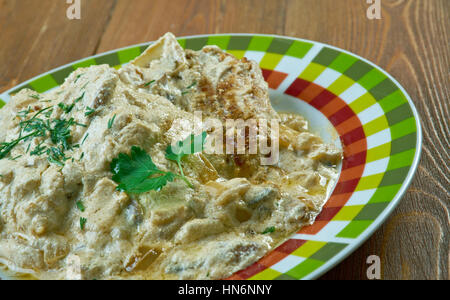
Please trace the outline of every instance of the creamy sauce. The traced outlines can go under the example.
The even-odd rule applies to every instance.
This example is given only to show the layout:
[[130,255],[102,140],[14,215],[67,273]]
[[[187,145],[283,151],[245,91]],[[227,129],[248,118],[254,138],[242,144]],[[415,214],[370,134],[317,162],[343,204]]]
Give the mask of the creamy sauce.
[[[66,149],[61,164],[55,163],[44,149],[39,155],[32,151],[44,147],[48,150],[55,146],[55,139],[40,137],[21,140],[0,163],[0,263],[16,276],[44,279],[216,279],[225,278],[255,262],[300,228],[313,222],[326,200],[328,190],[334,185],[338,174],[336,167],[342,156],[342,152],[308,131],[308,123],[299,115],[276,113],[270,104],[267,85],[257,64],[245,59],[239,60],[215,47],[206,47],[200,51],[183,50],[171,34],[167,34],[133,62],[118,71],[105,65],[79,69],[69,76],[63,85],[52,92],[40,95],[30,90],[21,90],[0,112],[0,142],[10,142],[24,136],[24,123],[46,108],[49,114],[40,113],[43,120],[72,120],[69,140],[71,147]],[[260,155],[221,155],[204,153],[189,156],[183,163],[186,175],[195,188],[190,188],[181,181],[171,182],[161,190],[135,195],[117,191],[110,169],[110,162],[121,153],[129,153],[132,146],[142,147],[161,170],[177,172],[177,165],[165,158],[165,149],[169,144],[182,140],[193,132],[185,122],[195,123],[194,111],[201,111],[205,117],[224,119],[276,119],[280,121],[280,160],[275,166],[261,166]],[[83,202],[83,212],[77,206],[77,202]],[[84,226],[80,226],[80,217],[86,220]]]

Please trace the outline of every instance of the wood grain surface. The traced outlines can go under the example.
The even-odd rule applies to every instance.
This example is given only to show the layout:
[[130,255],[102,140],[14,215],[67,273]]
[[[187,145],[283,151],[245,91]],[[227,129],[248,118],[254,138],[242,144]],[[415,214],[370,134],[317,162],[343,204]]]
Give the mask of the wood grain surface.
[[424,134],[423,154],[415,179],[398,207],[385,224],[362,246],[339,265],[322,277],[322,279],[367,279],[367,256],[378,255],[382,260],[382,279],[449,279],[449,234],[450,174],[449,169],[450,43],[450,0],[382,0],[382,20],[369,20],[366,16],[367,0],[105,0],[82,0],[81,20],[69,20],[66,16],[66,0],[0,0],[0,93],[40,73],[84,57],[125,46],[154,40],[169,30],[178,36],[213,33],[270,33],[310,39],[330,44],[351,51],[372,61],[391,73],[405,88],[412,98],[421,116]]

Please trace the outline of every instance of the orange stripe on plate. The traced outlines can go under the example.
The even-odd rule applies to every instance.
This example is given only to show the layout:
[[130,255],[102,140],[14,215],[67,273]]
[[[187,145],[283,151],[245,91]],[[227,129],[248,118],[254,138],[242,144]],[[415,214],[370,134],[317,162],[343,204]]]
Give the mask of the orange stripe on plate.
[[328,221],[316,221],[316,222],[309,226],[303,228],[297,233],[300,234],[309,234],[313,235],[316,234],[324,227],[330,222]]
[[270,88],[275,89],[277,89],[280,85],[285,79],[288,75],[285,73],[279,72],[277,71],[273,71],[270,75],[267,80],[268,83]]
[[355,114],[354,116],[348,119],[337,126],[335,127],[336,129],[340,134],[341,135],[343,135],[361,126],[361,124],[359,119]]
[[310,102],[316,98],[319,94],[325,90],[325,89],[313,83],[311,83],[306,89],[302,91],[303,92],[297,97],[309,103]]
[[353,179],[360,178],[363,173],[365,165],[361,165],[348,169],[342,171],[340,176],[340,180],[345,181],[351,180]]
[[367,150],[367,141],[366,139],[362,139],[358,141],[355,141],[357,142],[351,144],[344,147],[344,155],[347,157],[349,157],[361,152]]
[[348,105],[345,102],[339,98],[335,98],[329,103],[323,107],[320,111],[328,118],[346,106]]
[[352,193],[344,193],[346,194],[332,195],[330,198],[324,206],[325,207],[341,207],[345,205],[349,199],[351,197]]
[[277,263],[289,255],[290,254],[280,252],[275,250],[274,250],[266,256],[261,259],[258,263],[264,266],[269,267]]

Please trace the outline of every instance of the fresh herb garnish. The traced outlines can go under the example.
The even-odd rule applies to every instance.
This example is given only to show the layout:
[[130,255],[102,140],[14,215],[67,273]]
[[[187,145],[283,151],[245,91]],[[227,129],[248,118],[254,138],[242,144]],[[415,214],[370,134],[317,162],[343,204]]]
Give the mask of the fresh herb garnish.
[[35,99],[38,100],[40,99],[40,96],[38,95],[31,95],[30,97]]
[[206,140],[207,134],[208,133],[204,132],[198,136],[190,135],[189,137],[182,141],[177,142],[176,145],[169,145],[166,150],[166,159],[176,162],[180,170],[181,175],[185,180],[188,185],[192,188],[192,184],[186,179],[181,163],[181,160],[188,155],[204,151],[202,150]]
[[77,75],[77,76],[74,82],[75,84],[80,78],[81,77],[86,73],[81,74]]
[[273,226],[267,228],[261,233],[263,234],[267,234],[272,233],[276,231],[276,228]]
[[76,204],[77,208],[82,212],[86,211],[85,210],[85,208],[82,202],[81,201],[77,201]]
[[87,222],[87,219],[82,217],[80,217],[80,226],[81,230],[84,230],[86,222]]
[[89,134],[88,132],[83,139],[81,143],[82,146],[88,137],[89,135]]
[[59,107],[67,114],[69,114],[73,109],[75,105],[76,104],[67,105],[61,102],[61,103],[58,104],[58,108]]
[[83,92],[83,94],[81,96],[74,100],[74,103],[77,103],[83,99],[85,95],[85,92]]
[[145,85],[144,83],[144,87],[147,87],[154,83],[156,80],[151,80],[153,81],[147,82]]
[[85,117],[86,116],[88,116],[94,113],[95,111],[95,110],[89,107],[86,107]]
[[177,163],[180,170],[180,174],[161,171],[153,162],[151,157],[141,148],[134,146],[131,149],[131,155],[120,153],[118,158],[114,159],[110,165],[111,171],[113,175],[112,179],[119,184],[117,190],[124,191],[133,194],[138,194],[147,192],[153,190],[159,191],[170,182],[177,178],[183,180],[190,188],[194,188],[185,175],[181,163],[182,159],[188,155],[203,151],[203,147],[208,133],[204,132],[198,136],[190,135],[188,138],[173,145],[169,145],[166,150],[166,158]]
[[[0,144],[0,159],[5,158],[20,142],[29,140],[35,138],[43,138],[43,141],[38,144],[34,149],[30,149],[31,142],[30,142],[26,152],[30,152],[30,156],[47,154],[47,160],[51,163],[53,163],[63,167],[65,161],[69,159],[65,154],[65,150],[71,150],[75,147],[71,143],[71,127],[76,126],[86,127],[86,125],[75,122],[73,118],[68,120],[64,119],[50,119],[55,107],[51,106],[40,110],[28,119],[24,119],[31,113],[30,109],[21,112],[16,116],[23,120],[19,124],[20,131],[19,136],[17,139],[10,142],[4,142]],[[42,146],[46,139],[50,139],[53,145]],[[57,105],[69,112],[72,108],[63,105]]]
[[113,174],[112,179],[120,185],[116,189],[133,194],[138,194],[147,192],[152,190],[156,190],[158,191],[164,187],[168,182],[172,182],[176,176],[176,174],[161,171],[153,162],[150,156],[141,148],[134,146],[131,149],[131,156],[121,153],[117,158],[113,160],[110,166]]
[[192,88],[196,86],[197,84],[197,83],[195,80],[191,85],[186,88],[181,94],[184,95],[188,94]]
[[112,128],[117,115],[115,114],[108,122],[108,129],[111,129]]

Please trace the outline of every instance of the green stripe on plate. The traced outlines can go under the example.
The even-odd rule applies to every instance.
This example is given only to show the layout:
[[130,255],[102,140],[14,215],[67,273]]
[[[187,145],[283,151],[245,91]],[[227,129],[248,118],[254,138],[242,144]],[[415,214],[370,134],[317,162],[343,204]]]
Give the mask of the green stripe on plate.
[[112,67],[116,66],[121,64],[117,52],[113,52],[115,53],[112,53],[100,56],[95,59],[98,65],[106,64]]
[[227,49],[228,50],[248,50],[249,45],[252,39],[252,37],[250,36],[232,36],[230,39]]
[[350,78],[344,75],[342,75],[330,85],[327,89],[327,90],[332,92],[335,95],[339,95],[352,86],[355,82]]
[[389,124],[384,114],[378,118],[369,122],[369,123],[363,125],[363,127],[366,137],[368,137],[372,135],[388,128],[389,128]]
[[406,119],[413,117],[413,114],[411,109],[408,103],[404,103],[404,104],[390,111],[385,114],[391,127],[392,126]]
[[279,272],[270,268],[268,268],[250,278],[250,280],[272,280],[282,275],[283,274]]
[[387,79],[387,76],[377,69],[373,68],[362,77],[358,80],[358,83],[365,88],[365,89],[370,90],[372,89],[383,81]]
[[28,84],[27,85],[20,87],[17,88],[10,92],[9,93],[10,96],[14,95],[20,92],[21,90],[26,89],[32,89],[30,90],[34,89]]
[[70,74],[74,71],[73,67],[69,66],[69,67],[64,68],[52,74],[54,78],[58,85],[61,85]]
[[298,279],[302,279],[303,278],[314,271],[320,267],[325,263],[323,262],[318,260],[312,259],[307,259],[298,265],[287,272],[286,271],[286,275],[291,276]]
[[391,155],[391,142],[389,142],[382,145],[369,149],[368,148],[366,160],[367,163],[371,162],[376,161],[383,158],[388,157]]
[[337,243],[332,242],[328,243],[309,258],[325,262],[327,261],[343,250],[347,245],[348,244]]
[[293,40],[287,39],[278,38],[274,38],[271,44],[267,50],[267,52],[273,53],[280,54],[284,55],[291,47],[293,43]]
[[390,186],[380,187],[376,190],[374,194],[370,200],[369,203],[390,202],[394,197],[397,193],[401,187],[401,184],[397,184],[399,185],[394,185]]
[[58,84],[51,74],[46,75],[38,78],[32,82],[28,83],[36,92],[41,93],[42,93],[51,89],[58,86]]
[[140,47],[132,47],[134,48],[130,48],[119,51],[117,53],[120,64],[124,64],[129,62],[137,57],[142,53]]
[[369,72],[373,69],[375,68],[362,60],[357,60],[350,68],[345,71],[344,75],[345,75],[351,78],[357,82]]
[[375,99],[380,100],[381,100],[386,97],[398,90],[398,88],[390,79],[386,78],[385,80],[381,82],[369,91],[374,97]]
[[94,65],[97,65],[97,63],[95,59],[94,58],[90,58],[74,64],[73,67],[73,69],[84,68]]
[[380,187],[387,186],[395,185],[403,183],[403,182],[407,175],[409,171],[410,167],[409,166],[407,167],[401,168],[387,171],[384,175],[382,180],[380,184],[379,185]]
[[302,59],[303,58],[304,58],[309,51],[310,51],[313,46],[313,44],[311,43],[300,41],[294,41],[290,48],[287,50],[286,55]]
[[273,280],[280,280],[284,281],[289,280],[293,280],[297,281],[298,279],[293,277],[286,274],[283,274],[278,277]]
[[416,133],[417,132],[412,133],[394,140],[391,143],[391,149],[390,156],[394,156],[395,155],[411,149],[415,149],[417,140]]
[[373,222],[373,220],[355,220],[351,222],[343,229],[343,230],[336,235],[336,237],[347,238],[356,238],[370,226]]
[[0,108],[2,108],[6,103],[3,99],[0,98]]
[[416,120],[412,117],[408,119],[398,123],[390,127],[392,140],[394,140],[417,131],[416,124]]
[[270,45],[271,45],[273,38],[274,37],[260,36],[254,36],[251,40],[247,50],[253,51],[257,51],[266,52]]
[[230,41],[231,36],[210,36],[208,39],[207,45],[215,45],[219,47],[223,50],[226,50]]
[[339,56],[340,52],[336,50],[326,47],[324,47],[314,59],[313,62],[327,67],[328,66]]
[[326,68],[326,67],[320,64],[314,63],[310,63],[302,73],[299,77],[299,78],[304,79],[308,81],[313,82]]
[[340,53],[338,56],[328,67],[337,71],[341,73],[343,73],[349,69],[358,59],[355,57],[351,55],[344,53]]
[[376,99],[370,94],[368,93],[363,94],[361,97],[349,104],[349,105],[356,115],[368,108],[377,103]]
[[354,220],[375,220],[384,209],[388,206],[389,202],[380,202],[378,203],[369,203],[364,206],[364,207],[360,212],[355,218]]
[[196,38],[186,39],[185,46],[186,49],[196,50],[196,51],[201,49],[206,45],[208,41],[208,37],[200,37]]

